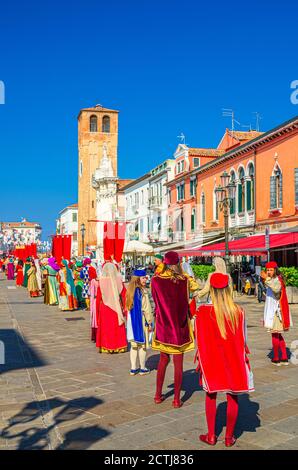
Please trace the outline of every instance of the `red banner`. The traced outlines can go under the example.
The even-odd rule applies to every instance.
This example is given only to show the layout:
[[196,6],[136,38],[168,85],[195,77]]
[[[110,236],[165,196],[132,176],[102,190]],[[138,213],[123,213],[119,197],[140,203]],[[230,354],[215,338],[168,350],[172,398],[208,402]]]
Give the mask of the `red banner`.
[[71,235],[56,235],[52,237],[52,256],[56,258],[57,263],[60,263],[62,258],[63,258],[69,261],[71,257],[71,253],[72,237]]
[[124,247],[126,227],[126,222],[104,222],[104,235],[103,240],[104,256],[104,260],[107,261],[114,259],[115,261],[120,262],[122,258]]

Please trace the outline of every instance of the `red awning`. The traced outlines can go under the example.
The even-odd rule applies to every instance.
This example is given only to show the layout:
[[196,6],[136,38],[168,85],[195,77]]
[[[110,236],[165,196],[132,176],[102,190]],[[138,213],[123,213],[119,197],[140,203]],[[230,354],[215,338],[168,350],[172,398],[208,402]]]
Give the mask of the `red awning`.
[[[257,235],[243,238],[229,242],[229,251],[231,255],[243,255],[260,256],[267,253],[265,235]],[[193,256],[222,256],[225,252],[225,242],[189,249],[180,250],[178,255]],[[298,244],[298,232],[291,232],[293,233],[275,234],[270,235],[270,241],[269,243],[270,249],[286,246]]]

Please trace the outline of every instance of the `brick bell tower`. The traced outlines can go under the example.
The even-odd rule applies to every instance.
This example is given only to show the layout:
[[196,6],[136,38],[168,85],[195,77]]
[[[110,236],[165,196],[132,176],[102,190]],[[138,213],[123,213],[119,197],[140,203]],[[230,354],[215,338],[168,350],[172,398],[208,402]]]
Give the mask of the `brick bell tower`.
[[91,108],[82,109],[78,116],[78,239],[79,241],[78,254],[82,256],[82,247],[81,224],[84,223],[86,228],[85,237],[85,254],[88,248],[92,251],[96,249],[97,241],[97,224],[88,222],[88,220],[97,218],[96,209],[96,191],[92,185],[92,178],[96,169],[100,167],[101,160],[104,154],[105,149],[107,149],[112,165],[114,176],[117,177],[117,159],[118,137],[118,111],[105,108],[99,104]]

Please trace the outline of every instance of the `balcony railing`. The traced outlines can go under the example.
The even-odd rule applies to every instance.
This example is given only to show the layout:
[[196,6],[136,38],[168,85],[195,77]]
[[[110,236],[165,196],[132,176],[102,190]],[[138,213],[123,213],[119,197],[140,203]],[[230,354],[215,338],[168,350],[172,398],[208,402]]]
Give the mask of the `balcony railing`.
[[173,241],[176,242],[185,241],[186,239],[186,232],[184,231],[175,231],[177,232],[173,232]]
[[152,209],[156,207],[160,207],[162,204],[162,198],[158,196],[154,196],[150,198],[149,199],[149,207]]

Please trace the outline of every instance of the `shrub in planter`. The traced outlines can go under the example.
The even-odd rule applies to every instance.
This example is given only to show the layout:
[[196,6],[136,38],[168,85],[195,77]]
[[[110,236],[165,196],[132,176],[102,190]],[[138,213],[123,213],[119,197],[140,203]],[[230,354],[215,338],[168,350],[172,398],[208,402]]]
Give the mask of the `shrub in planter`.
[[298,303],[298,268],[294,267],[286,268],[287,267],[283,268],[280,268],[280,272],[281,272],[286,284],[287,295],[289,303]]
[[294,267],[283,267],[279,269],[285,281],[286,286],[298,287],[298,268]]
[[196,278],[203,280],[207,280],[209,274],[215,271],[215,267],[212,265],[191,265],[193,271]]

